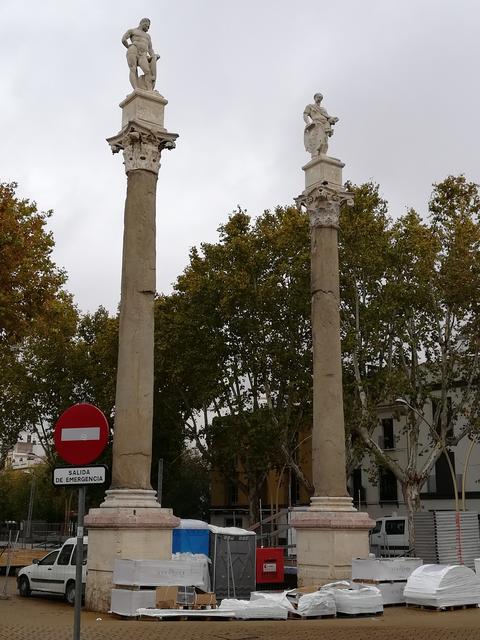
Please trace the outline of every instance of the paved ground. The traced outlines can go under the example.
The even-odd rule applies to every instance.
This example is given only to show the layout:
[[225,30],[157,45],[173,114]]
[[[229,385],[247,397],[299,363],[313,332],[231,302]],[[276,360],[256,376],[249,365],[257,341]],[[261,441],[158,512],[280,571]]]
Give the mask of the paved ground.
[[[431,612],[396,607],[387,608],[383,617],[347,620],[343,619],[268,621],[232,622],[208,621],[184,622],[167,622],[122,620],[112,616],[87,612],[82,613],[82,640],[278,640],[311,640],[319,638],[326,640],[471,640],[480,640],[480,609],[472,609],[449,612]],[[71,640],[73,633],[73,608],[59,599],[38,597],[23,599],[16,596],[14,579],[10,578],[8,582],[8,593],[12,596],[7,600],[0,600],[0,640]],[[0,575],[0,594],[3,590],[5,577]]]

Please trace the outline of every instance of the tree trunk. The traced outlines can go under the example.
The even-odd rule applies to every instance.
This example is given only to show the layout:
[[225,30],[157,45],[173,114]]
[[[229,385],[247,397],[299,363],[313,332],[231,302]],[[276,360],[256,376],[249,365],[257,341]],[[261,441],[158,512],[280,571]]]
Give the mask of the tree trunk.
[[415,534],[413,517],[415,512],[417,512],[420,508],[420,491],[421,487],[419,483],[411,480],[406,480],[402,485],[402,490],[404,499],[408,514],[409,549],[415,549]]
[[259,505],[258,492],[255,484],[250,482],[248,493],[249,517],[249,527],[256,523],[260,521],[261,517]]

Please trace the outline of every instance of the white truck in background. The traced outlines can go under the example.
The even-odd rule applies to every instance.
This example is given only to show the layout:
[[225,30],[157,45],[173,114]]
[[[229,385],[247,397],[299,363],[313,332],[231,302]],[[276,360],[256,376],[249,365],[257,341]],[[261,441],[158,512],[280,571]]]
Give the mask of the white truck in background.
[[408,518],[404,516],[391,515],[377,519],[375,527],[370,531],[370,548],[371,552],[378,556],[386,557],[407,555],[409,551],[409,541]]

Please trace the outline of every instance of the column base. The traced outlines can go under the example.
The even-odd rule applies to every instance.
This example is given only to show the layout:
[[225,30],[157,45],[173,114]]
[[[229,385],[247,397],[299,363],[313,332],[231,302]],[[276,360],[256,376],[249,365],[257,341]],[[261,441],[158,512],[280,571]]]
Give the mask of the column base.
[[351,497],[313,497],[311,506],[303,510],[294,511],[291,524],[296,530],[296,538],[298,581],[298,586],[312,586],[317,587],[336,580],[351,579],[352,558],[369,556],[369,531],[376,523],[365,513],[354,510]]
[[173,513],[171,509],[162,508],[156,500],[154,491],[121,489],[107,491],[105,500],[99,508],[91,509],[85,519],[85,525],[88,529],[88,556],[86,594],[86,608],[93,611],[106,612],[110,610],[114,559],[172,559],[172,529],[179,525],[180,520]]

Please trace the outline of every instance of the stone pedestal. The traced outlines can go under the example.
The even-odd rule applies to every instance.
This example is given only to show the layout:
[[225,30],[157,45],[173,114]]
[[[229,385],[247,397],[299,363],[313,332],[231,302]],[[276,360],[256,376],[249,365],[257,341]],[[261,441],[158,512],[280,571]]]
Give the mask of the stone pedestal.
[[90,510],[88,517],[89,538],[86,607],[90,610],[104,612],[110,610],[110,604],[114,563],[115,559],[170,559],[172,547],[172,529],[181,522],[173,514],[171,509],[161,508],[155,498],[154,490],[146,491],[110,490],[100,508]]
[[155,224],[156,212],[156,187],[162,149],[174,148],[177,135],[168,132],[164,126],[164,108],[168,101],[155,91],[134,90],[122,103],[122,130],[108,141],[113,152],[122,151],[127,175],[127,195],[125,203],[118,360],[112,466],[112,484],[100,508],[91,510],[85,519],[89,537],[86,606],[94,611],[109,611],[114,559],[171,559],[172,530],[179,522],[170,509],[162,509],[150,485],[153,411],[154,353],[154,301],[156,286]]
[[374,524],[367,514],[356,512],[346,487],[345,447],[340,330],[340,311],[338,249],[338,230],[341,205],[352,198],[342,187],[342,172],[343,164],[340,160],[319,154],[304,166],[306,188],[296,202],[305,207],[310,217],[311,237],[311,312],[313,355],[312,476],[315,492],[308,509],[295,512],[291,523],[296,529],[298,580],[300,586],[319,585],[339,579],[351,578],[351,558],[368,555],[368,531]]
[[311,505],[307,510],[294,512],[292,524],[296,529],[296,542],[298,577],[298,586],[317,586],[338,580],[351,579],[352,558],[367,557],[369,550],[369,530],[374,524],[367,513],[359,512],[354,508],[350,497],[337,498],[327,497],[312,497]]

